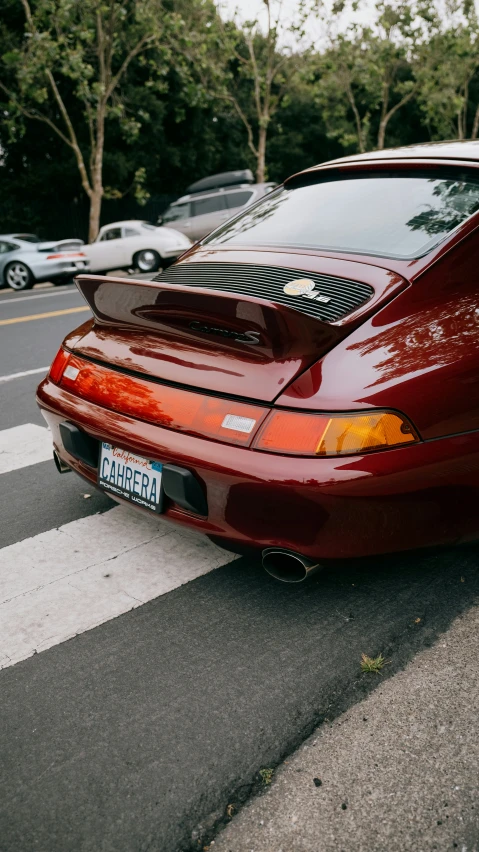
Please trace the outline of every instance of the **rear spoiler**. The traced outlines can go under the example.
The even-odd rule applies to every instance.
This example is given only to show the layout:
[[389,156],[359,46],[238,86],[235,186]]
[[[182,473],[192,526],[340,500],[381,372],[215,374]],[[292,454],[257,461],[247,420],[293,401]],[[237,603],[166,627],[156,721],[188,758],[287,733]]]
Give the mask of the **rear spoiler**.
[[38,249],[41,252],[49,252],[53,251],[57,252],[71,250],[78,250],[84,246],[84,241],[80,239],[72,238],[70,239],[63,239],[58,241],[54,241],[45,245]]
[[76,286],[93,312],[95,325],[119,329],[142,330],[171,342],[181,340],[200,349],[228,350],[237,357],[265,361],[297,360],[306,364],[322,355],[347,333],[346,329],[333,326],[299,312],[289,307],[251,296],[177,284],[98,276],[80,275],[75,280]]

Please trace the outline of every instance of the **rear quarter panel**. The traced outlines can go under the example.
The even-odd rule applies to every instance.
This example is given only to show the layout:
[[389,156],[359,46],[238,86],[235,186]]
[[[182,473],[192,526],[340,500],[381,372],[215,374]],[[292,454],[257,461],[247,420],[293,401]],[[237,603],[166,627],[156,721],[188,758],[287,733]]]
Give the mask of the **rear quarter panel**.
[[293,383],[287,391],[277,400],[278,404],[304,408],[339,410],[378,407],[398,409],[410,417],[424,439],[430,439],[479,429],[479,286],[477,270],[479,265],[479,230],[476,229],[418,276],[413,283]]

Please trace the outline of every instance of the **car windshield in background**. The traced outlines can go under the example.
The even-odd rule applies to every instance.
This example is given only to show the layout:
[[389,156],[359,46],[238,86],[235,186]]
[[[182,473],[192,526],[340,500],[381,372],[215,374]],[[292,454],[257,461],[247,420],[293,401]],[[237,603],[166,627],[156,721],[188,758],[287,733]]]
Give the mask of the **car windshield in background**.
[[178,204],[170,207],[163,215],[163,222],[165,223],[188,218],[190,214],[190,206],[188,202],[183,204]]
[[429,250],[479,208],[479,180],[472,171],[448,170],[397,172],[373,172],[329,178],[313,184],[276,190],[205,239],[204,244],[263,245],[351,252],[403,259],[418,257]]

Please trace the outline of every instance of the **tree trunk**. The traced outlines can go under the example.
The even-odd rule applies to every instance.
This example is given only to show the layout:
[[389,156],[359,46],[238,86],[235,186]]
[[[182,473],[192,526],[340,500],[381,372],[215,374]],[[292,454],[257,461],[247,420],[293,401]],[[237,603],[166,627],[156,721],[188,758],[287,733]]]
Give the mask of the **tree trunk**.
[[390,115],[388,112],[389,96],[389,84],[384,80],[382,90],[382,100],[381,115],[379,125],[377,143],[377,150],[384,150],[386,128]]
[[479,127],[479,106],[478,106],[475,113],[472,130],[471,135],[471,139],[475,140],[477,138]]
[[101,205],[103,193],[102,186],[93,188],[90,197],[89,230],[88,239],[89,243],[92,243],[97,237],[100,225],[100,221]]
[[96,127],[96,142],[94,156],[92,182],[92,190],[90,198],[89,239],[90,244],[95,240],[99,230],[100,224],[100,217],[103,194],[102,174],[103,170],[104,136],[105,138],[105,117],[106,107],[105,103],[100,101],[97,108]]
[[267,126],[261,123],[259,129],[257,156],[257,166],[256,175],[257,183],[261,183],[265,181],[265,164],[266,148],[267,130]]
[[381,119],[379,126],[378,135],[377,146],[377,150],[383,150],[385,142],[385,135],[387,124],[387,117]]
[[361,118],[357,107],[352,88],[349,79],[346,82],[346,93],[355,118],[358,141],[359,152],[364,154],[366,148]]

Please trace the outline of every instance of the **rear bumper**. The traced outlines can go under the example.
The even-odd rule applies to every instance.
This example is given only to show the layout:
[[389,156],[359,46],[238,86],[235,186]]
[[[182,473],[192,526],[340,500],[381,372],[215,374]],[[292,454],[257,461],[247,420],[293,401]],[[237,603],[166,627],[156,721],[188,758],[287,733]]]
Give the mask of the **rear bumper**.
[[259,547],[278,546],[298,551],[310,557],[331,558],[354,557],[473,539],[479,536],[479,522],[476,508],[479,498],[479,432],[409,446],[399,449],[342,458],[303,459],[269,454],[189,436],[133,419],[82,400],[45,379],[38,388],[37,400],[52,431],[55,448],[64,462],[95,485],[97,470],[71,456],[62,443],[59,424],[67,419],[96,439],[106,441],[149,458],[185,468],[193,473],[203,488],[208,504],[208,517],[194,516],[167,500],[165,515],[170,519],[208,534]]
[[69,277],[80,274],[90,272],[90,266],[88,260],[83,261],[81,267],[75,262],[57,260],[59,261],[46,261],[32,267],[32,273],[37,281],[49,281],[56,278],[65,277]]

